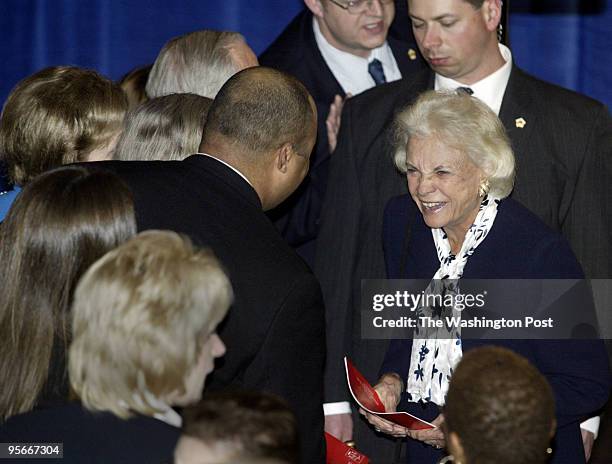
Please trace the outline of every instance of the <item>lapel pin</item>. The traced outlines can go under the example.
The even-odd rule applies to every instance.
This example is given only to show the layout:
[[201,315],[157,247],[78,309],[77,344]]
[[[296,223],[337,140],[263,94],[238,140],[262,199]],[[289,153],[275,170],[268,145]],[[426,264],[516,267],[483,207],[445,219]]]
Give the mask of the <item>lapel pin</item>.
[[515,120],[515,124],[517,128],[524,128],[526,124],[526,120],[524,118],[520,117]]
[[414,49],[411,48],[407,51],[407,55],[409,59],[413,61],[416,60],[417,56],[416,52]]

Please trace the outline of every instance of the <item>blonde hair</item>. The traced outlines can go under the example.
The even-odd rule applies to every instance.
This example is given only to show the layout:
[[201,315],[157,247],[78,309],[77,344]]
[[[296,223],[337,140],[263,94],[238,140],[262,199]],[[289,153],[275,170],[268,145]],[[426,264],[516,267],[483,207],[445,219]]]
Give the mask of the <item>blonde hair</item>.
[[113,159],[124,160],[181,160],[197,152],[201,141],[203,129],[212,100],[198,95],[185,93],[186,94],[175,94],[154,98],[144,103],[128,113],[124,125],[124,129],[119,139]]
[[515,175],[515,160],[511,145],[502,123],[489,107],[476,98],[468,95],[445,91],[443,92],[429,91],[422,94],[414,104],[401,111],[397,116],[395,122],[395,164],[401,172],[406,173],[406,150],[410,138],[436,137],[440,142],[465,154],[486,174],[490,188],[490,193],[499,198],[506,198],[512,191]]
[[127,99],[120,86],[94,71],[70,66],[59,66],[44,69],[20,81],[11,92],[4,106],[0,120],[0,155],[7,165],[9,176],[14,183],[21,186],[43,172],[59,166],[86,160],[92,151],[108,146],[120,131],[127,108]]
[[219,263],[210,250],[194,248],[189,239],[170,231],[148,231],[142,233],[105,255],[88,270],[77,286],[73,306],[73,340],[69,353],[69,373],[72,386],[86,408],[93,410],[111,411],[119,417],[128,417],[132,410],[149,416],[157,412],[171,393],[185,394],[185,380],[196,365],[203,341],[214,329],[226,313],[232,300],[231,286]]
[[144,66],[138,67],[131,70],[122,77],[119,81],[119,85],[126,94],[129,109],[132,110],[142,103],[146,102],[148,99],[145,89],[148,78],[152,65],[146,65]]

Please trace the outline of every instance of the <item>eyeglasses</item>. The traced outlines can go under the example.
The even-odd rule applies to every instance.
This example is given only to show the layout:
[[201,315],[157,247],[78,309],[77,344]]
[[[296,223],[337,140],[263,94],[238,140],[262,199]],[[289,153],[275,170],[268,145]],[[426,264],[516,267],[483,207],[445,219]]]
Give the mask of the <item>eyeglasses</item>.
[[394,0],[350,0],[346,3],[342,3],[336,0],[329,0],[334,4],[343,9],[348,11],[351,14],[360,14],[364,12],[371,7],[374,1],[378,1],[382,4],[387,4],[392,2]]

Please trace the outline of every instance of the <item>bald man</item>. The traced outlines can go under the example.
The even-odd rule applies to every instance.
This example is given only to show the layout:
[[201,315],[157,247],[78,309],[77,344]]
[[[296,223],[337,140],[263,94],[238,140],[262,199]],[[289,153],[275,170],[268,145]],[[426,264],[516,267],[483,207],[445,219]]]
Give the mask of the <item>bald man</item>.
[[255,67],[241,71],[228,80],[219,92],[210,109],[199,153],[180,161],[99,163],[103,167],[113,169],[128,183],[134,195],[139,230],[152,229],[168,229],[187,234],[198,244],[211,247],[227,270],[235,293],[235,303],[218,332],[227,347],[227,354],[208,380],[207,391],[232,386],[275,393],[286,400],[297,417],[301,446],[301,459],[304,464],[324,463],[322,392],[325,349],[325,323],[321,292],[317,281],[307,266],[283,240],[264,213],[278,204],[296,189],[306,174],[316,135],[316,113],[312,99],[302,84],[294,78],[275,70]]

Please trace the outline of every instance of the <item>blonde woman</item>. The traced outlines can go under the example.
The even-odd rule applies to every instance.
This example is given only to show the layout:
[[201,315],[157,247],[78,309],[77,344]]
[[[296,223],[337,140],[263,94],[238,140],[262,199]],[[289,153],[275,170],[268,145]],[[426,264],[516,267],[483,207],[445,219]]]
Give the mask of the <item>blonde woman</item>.
[[69,370],[71,385],[80,401],[15,417],[8,421],[0,432],[2,442],[62,442],[64,446],[63,463],[93,463],[126,462],[147,464],[169,462],[180,433],[181,418],[171,407],[188,405],[200,399],[205,379],[214,367],[214,359],[224,354],[225,347],[214,330],[225,315],[232,300],[232,291],[229,281],[212,252],[194,248],[189,240],[173,232],[151,231],[142,233],[104,256],[89,269],[77,286],[72,311],[73,340],[69,354]]

